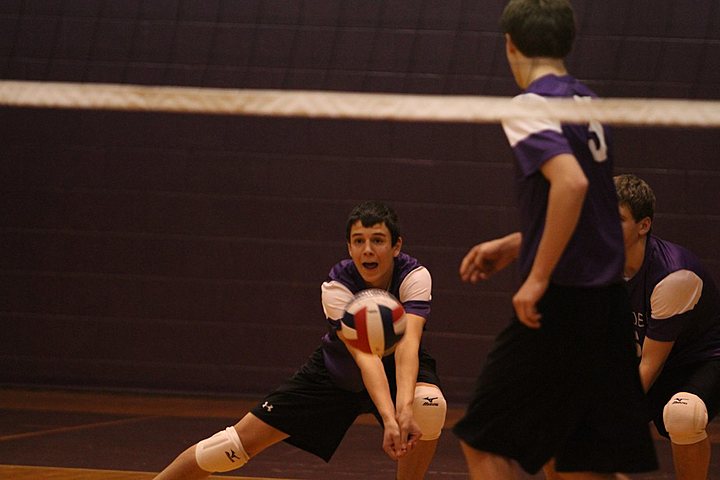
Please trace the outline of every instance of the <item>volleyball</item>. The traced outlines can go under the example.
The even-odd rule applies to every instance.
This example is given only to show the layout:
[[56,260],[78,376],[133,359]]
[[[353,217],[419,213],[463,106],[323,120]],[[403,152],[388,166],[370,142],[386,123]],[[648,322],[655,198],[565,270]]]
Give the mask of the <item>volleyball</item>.
[[405,332],[406,318],[403,306],[393,295],[383,289],[368,289],[358,292],[345,308],[345,312],[341,321],[341,331],[344,337],[350,345],[364,352],[374,354],[382,357],[392,353]]

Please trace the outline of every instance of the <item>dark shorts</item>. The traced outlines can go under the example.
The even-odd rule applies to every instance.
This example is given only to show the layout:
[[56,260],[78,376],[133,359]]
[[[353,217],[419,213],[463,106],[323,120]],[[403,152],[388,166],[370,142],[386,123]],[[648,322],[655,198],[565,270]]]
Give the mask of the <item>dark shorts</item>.
[[[322,350],[318,348],[297,372],[255,406],[251,412],[264,422],[289,435],[286,442],[321,458],[325,461],[329,461],[349,428],[360,414],[370,413],[380,420],[379,415],[367,391],[353,392],[339,388],[333,382],[324,364]],[[440,386],[434,359],[421,349],[418,381]],[[395,377],[388,377],[393,398],[395,394]]]
[[648,419],[652,419],[657,429],[658,433],[667,438],[670,438],[663,422],[663,409],[675,394],[682,392],[692,393],[700,397],[705,404],[708,412],[708,421],[712,420],[720,410],[720,359],[715,359],[691,365],[685,365],[663,371],[658,378],[648,393],[649,407],[649,414]]
[[602,288],[574,288],[551,285],[537,306],[542,316],[540,329],[529,329],[515,319],[497,338],[479,377],[472,400],[465,415],[454,427],[454,433],[470,447],[516,460],[525,471],[535,474],[550,458],[555,457],[557,471],[638,472],[657,469],[657,462],[648,424],[643,415],[644,397],[639,378],[633,337],[631,312],[624,287],[620,285]]

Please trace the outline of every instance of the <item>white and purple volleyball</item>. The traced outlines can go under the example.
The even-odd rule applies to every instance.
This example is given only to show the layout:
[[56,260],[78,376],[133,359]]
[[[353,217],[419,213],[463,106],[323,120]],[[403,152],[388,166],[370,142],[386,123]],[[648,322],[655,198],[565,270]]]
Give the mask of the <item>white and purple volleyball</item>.
[[346,306],[344,315],[341,321],[341,332],[350,345],[364,352],[382,356],[392,353],[405,332],[406,319],[403,306],[394,296],[385,290],[372,288],[360,291],[354,297]]

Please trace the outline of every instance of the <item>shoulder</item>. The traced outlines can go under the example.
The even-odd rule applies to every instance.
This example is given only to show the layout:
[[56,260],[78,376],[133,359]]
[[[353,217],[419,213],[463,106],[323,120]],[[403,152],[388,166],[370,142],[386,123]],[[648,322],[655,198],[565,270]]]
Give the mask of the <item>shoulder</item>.
[[341,318],[345,307],[352,299],[355,293],[362,289],[364,284],[360,275],[351,259],[344,259],[334,265],[329,272],[326,280],[321,286],[321,299],[323,308],[326,318],[333,319],[337,319]]
[[419,266],[423,266],[418,259],[402,251],[395,259],[395,268],[399,271],[401,276],[405,275]]
[[348,303],[353,299],[354,293],[347,286],[340,282],[333,280],[328,280],[321,285],[321,296],[323,309],[326,318],[333,320],[337,320],[341,318]]
[[[501,123],[510,144],[513,147],[534,134],[546,131],[561,134],[562,130],[560,122],[556,120],[527,118],[525,119],[518,119],[506,120]],[[512,101],[516,103],[541,105],[547,103],[547,99],[541,94],[529,91],[514,97]]]
[[410,300],[421,300],[428,301],[431,299],[432,283],[432,279],[429,271],[424,266],[419,266],[407,274],[400,285],[399,294],[401,302],[404,302]]
[[689,250],[682,246],[662,239],[653,235],[649,235],[647,240],[645,261],[648,263],[647,268],[654,282],[658,282],[670,274],[678,270],[690,270],[700,275],[701,265],[699,259]]
[[395,267],[397,270],[397,275],[399,278],[399,282],[401,289],[409,284],[425,283],[429,286],[431,283],[431,276],[429,270],[424,266],[415,258],[402,252],[397,258]]
[[327,281],[333,281],[341,283],[351,290],[356,291],[360,289],[363,283],[362,279],[353,262],[351,259],[344,259],[334,265],[328,274]]

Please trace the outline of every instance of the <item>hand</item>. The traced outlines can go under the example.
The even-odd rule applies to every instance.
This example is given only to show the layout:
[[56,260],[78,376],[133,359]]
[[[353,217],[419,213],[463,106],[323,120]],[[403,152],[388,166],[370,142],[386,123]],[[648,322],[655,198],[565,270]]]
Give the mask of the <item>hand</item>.
[[397,421],[393,419],[392,421],[386,421],[384,425],[383,442],[383,450],[391,459],[396,461],[407,453],[407,447],[403,448],[401,440],[400,429]]
[[512,302],[517,316],[520,321],[528,327],[536,329],[541,327],[540,319],[541,315],[537,309],[537,303],[544,294],[548,286],[548,281],[536,280],[529,276],[513,297]]
[[485,280],[495,273],[503,269],[517,257],[521,239],[520,234],[510,234],[508,236],[485,242],[476,245],[472,247],[462,260],[460,268],[460,276],[463,281],[474,284],[481,280]]

